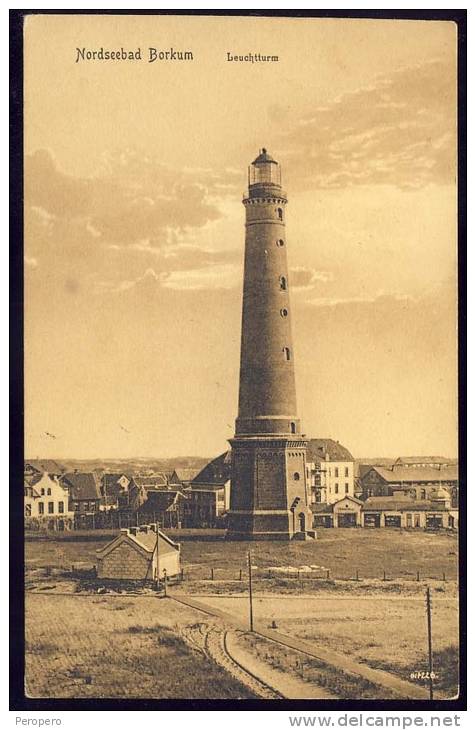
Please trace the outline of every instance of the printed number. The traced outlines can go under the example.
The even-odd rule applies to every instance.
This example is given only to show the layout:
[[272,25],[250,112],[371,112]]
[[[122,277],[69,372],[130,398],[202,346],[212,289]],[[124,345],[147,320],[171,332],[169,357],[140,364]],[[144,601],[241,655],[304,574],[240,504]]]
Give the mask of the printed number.
[[436,672],[420,671],[410,672],[410,678],[412,679],[423,680],[429,680],[430,678],[433,680],[438,678],[438,674]]

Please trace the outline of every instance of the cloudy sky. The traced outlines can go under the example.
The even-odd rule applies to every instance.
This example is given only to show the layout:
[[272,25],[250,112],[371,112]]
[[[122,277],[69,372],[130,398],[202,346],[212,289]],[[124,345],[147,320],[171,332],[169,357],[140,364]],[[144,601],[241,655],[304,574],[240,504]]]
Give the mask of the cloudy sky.
[[[287,218],[288,261],[292,274],[292,298],[299,411],[307,436],[337,438],[357,456],[415,454],[457,454],[456,351],[455,25],[447,22],[304,19],[36,16],[27,19],[25,65],[25,184],[26,452],[27,456],[88,457],[214,455],[227,448],[237,410],[244,225],[242,200],[248,165],[263,145],[280,161],[289,198]],[[99,49],[141,48],[143,61],[76,61],[76,48]],[[148,47],[193,51],[192,62],[147,62]],[[227,54],[257,53],[279,55],[279,63],[257,64],[227,62]]]

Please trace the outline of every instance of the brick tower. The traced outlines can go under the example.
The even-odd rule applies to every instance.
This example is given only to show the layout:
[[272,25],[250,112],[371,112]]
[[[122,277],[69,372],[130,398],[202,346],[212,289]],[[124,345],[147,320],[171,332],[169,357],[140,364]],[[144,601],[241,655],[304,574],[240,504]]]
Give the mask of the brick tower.
[[286,192],[281,187],[281,167],[264,148],[248,169],[248,192],[243,201],[246,213],[246,230],[239,399],[239,409],[234,438],[230,440],[232,448],[231,494],[227,539],[254,539],[289,540],[295,536],[303,538],[311,526],[311,516],[308,504],[305,467],[307,442],[301,432],[297,414],[285,229]]

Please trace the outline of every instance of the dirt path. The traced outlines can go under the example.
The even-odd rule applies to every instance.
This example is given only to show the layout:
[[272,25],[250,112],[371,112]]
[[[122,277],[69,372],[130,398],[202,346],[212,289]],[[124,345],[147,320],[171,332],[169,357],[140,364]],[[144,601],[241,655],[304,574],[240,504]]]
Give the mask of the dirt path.
[[211,659],[224,669],[237,680],[250,689],[259,697],[265,699],[282,699],[284,695],[276,689],[275,685],[267,680],[261,672],[256,672],[254,666],[250,666],[251,662],[242,663],[229,649],[231,632],[227,631],[222,626],[201,623],[190,626],[180,627],[180,633],[183,639],[193,648],[200,651]]
[[[404,698],[421,699],[428,699],[428,693],[426,689],[401,679],[394,675],[382,670],[378,670],[356,661],[345,655],[323,647],[319,647],[305,640],[286,635],[274,630],[269,630],[259,625],[255,625],[255,633],[280,645],[290,648],[317,659],[346,673],[360,677],[378,686],[388,689],[391,693]],[[209,615],[220,618],[228,624],[244,631],[248,630],[246,623],[239,619],[221,610],[211,606],[202,600],[198,600],[182,595],[170,595],[173,599],[187,606],[200,610]]]

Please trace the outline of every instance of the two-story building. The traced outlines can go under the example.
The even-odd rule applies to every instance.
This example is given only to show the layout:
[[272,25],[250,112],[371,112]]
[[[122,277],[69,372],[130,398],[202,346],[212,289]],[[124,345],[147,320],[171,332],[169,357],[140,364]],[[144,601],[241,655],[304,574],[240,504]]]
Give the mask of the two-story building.
[[94,526],[95,518],[96,514],[100,512],[101,498],[101,488],[99,479],[94,473],[70,472],[63,475],[61,479],[62,486],[67,489],[69,496],[69,509],[74,513],[76,525],[80,527],[85,526]]
[[226,451],[209,462],[194,478],[187,493],[188,500],[187,509],[187,526],[194,527],[221,527],[225,525],[226,514],[230,507],[231,463],[231,451]]
[[333,504],[345,497],[354,497],[354,460],[350,451],[337,441],[330,439],[310,439],[307,448],[307,480],[311,499],[311,503]]
[[45,474],[30,477],[24,481],[24,505],[25,525],[26,529],[42,529],[60,530],[71,529],[73,522],[73,513],[69,505],[69,492],[60,482],[57,477]]

